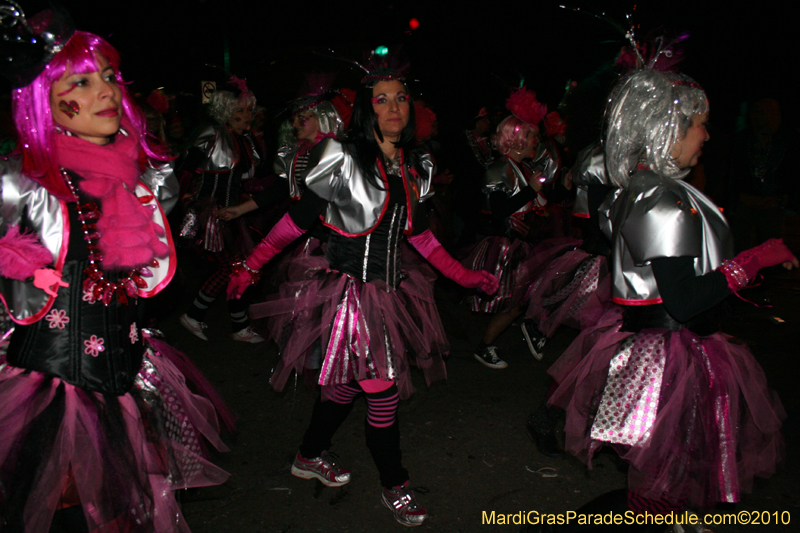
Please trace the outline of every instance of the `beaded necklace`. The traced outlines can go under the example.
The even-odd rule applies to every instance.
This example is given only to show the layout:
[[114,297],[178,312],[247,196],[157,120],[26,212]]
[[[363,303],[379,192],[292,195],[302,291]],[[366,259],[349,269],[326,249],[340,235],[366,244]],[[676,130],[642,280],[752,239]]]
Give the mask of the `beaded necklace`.
[[[104,272],[97,266],[104,260],[98,244],[99,233],[95,225],[102,215],[97,204],[93,202],[81,203],[76,189],[70,178],[69,174],[63,167],[61,171],[64,179],[76,201],[76,210],[87,245],[89,264],[84,270],[86,277],[83,282],[83,291],[90,303],[101,301],[107,308],[115,298],[122,305],[129,305],[129,298],[137,299],[138,295],[138,290],[146,288],[148,283],[142,278],[152,277],[154,273],[146,266],[141,266],[130,270],[117,281],[113,282],[106,278]],[[160,264],[154,257],[148,266],[156,267]]]

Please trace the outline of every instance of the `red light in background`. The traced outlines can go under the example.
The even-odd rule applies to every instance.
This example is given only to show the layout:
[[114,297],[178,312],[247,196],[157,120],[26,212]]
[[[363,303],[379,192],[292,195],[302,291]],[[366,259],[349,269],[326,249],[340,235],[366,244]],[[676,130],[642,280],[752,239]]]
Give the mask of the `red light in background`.
[[414,30],[418,28],[420,24],[418,19],[414,18],[413,18],[409,20],[409,28],[412,30]]

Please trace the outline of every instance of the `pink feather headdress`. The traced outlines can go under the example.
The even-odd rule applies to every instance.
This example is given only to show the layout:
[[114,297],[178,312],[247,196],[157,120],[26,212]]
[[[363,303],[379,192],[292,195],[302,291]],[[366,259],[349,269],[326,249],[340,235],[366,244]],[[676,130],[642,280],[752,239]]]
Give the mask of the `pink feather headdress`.
[[547,106],[537,100],[535,92],[530,90],[524,86],[517,89],[513,89],[506,101],[506,108],[517,118],[531,125],[537,125],[544,118],[547,113]]

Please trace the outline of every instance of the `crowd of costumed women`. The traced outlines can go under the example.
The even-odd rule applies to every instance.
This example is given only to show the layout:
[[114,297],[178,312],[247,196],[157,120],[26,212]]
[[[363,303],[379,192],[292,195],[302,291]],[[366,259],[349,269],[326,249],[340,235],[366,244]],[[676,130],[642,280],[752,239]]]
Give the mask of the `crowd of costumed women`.
[[[469,359],[475,373],[502,370],[515,362],[498,350],[498,339],[516,323],[535,361],[542,361],[548,341],[562,325],[578,330],[574,340],[547,371],[551,383],[544,397],[533,398],[526,428],[540,454],[556,457],[568,452],[589,465],[602,447],[611,447],[627,464],[627,487],[586,503],[578,512],[659,514],[737,502],[759,476],[770,476],[782,455],[782,405],[747,347],[719,331],[719,303],[748,286],[764,267],[800,265],[779,238],[736,254],[728,222],[713,201],[684,179],[699,159],[708,136],[709,100],[699,83],[677,71],[667,42],[658,40],[645,61],[631,35],[627,61],[608,86],[602,133],[579,151],[564,150],[567,122],[524,85],[512,89],[499,113],[482,107],[464,132],[456,176],[437,168],[436,114],[415,96],[414,81],[398,57],[373,55],[360,66],[358,89],[332,89],[332,78],[310,74],[300,96],[282,107],[274,166],[268,160],[263,114],[246,82],[226,72],[206,106],[206,119],[177,150],[167,145],[158,97],[140,110],[119,71],[120,55],[103,37],[76,30],[67,12],[54,8],[28,18],[13,1],[0,4],[16,149],[0,160],[0,290],[6,334],[0,347],[0,530],[12,532],[189,532],[176,496],[180,490],[224,483],[230,474],[209,462],[209,445],[224,452],[220,421],[233,433],[233,415],[203,374],[155,328],[157,306],[144,304],[167,289],[177,272],[176,242],[205,267],[176,318],[197,345],[211,345],[213,305],[225,298],[232,342],[279,347],[269,386],[279,393],[300,379],[316,396],[288,472],[336,489],[356,477],[333,450],[337,431],[363,397],[365,449],[379,473],[375,497],[399,524],[412,527],[431,523],[403,459],[398,408],[413,393],[412,368],[429,384],[445,378],[450,344],[433,295],[437,276],[485,326]],[[525,525],[523,531],[592,531],[592,527]]]

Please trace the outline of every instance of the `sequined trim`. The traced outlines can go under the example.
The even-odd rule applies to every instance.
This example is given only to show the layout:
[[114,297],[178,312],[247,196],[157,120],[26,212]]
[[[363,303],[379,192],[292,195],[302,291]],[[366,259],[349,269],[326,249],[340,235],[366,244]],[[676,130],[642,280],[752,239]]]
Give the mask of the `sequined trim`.
[[610,362],[608,377],[601,401],[590,434],[593,439],[606,442],[630,445],[642,445],[649,440],[653,424],[657,414],[665,362],[665,346],[663,334],[643,332],[626,339]]
[[372,234],[371,233],[366,236],[365,243],[365,248],[363,261],[362,272],[362,281],[365,282],[367,281],[367,271],[369,259],[369,251],[371,238]]

